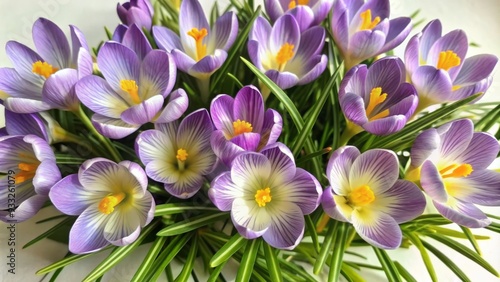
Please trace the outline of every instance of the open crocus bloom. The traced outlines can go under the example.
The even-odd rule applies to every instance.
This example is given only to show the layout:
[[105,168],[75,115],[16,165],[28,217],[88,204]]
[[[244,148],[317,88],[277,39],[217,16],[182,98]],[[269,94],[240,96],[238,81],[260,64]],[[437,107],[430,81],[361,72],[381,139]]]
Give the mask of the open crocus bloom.
[[286,14],[277,20],[273,27],[267,20],[262,17],[258,17],[255,22],[249,37],[248,48],[249,55],[253,64],[262,71],[282,89],[287,89],[296,85],[301,85],[306,84],[314,80],[325,70],[327,61],[326,55],[320,53],[323,48],[325,36],[325,31],[321,26],[313,27],[302,33],[301,32],[297,21],[292,15]]
[[419,109],[423,109],[431,105],[460,100],[477,93],[484,93],[491,85],[492,72],[498,60],[497,56],[485,54],[478,55],[465,59],[468,48],[468,41],[465,33],[461,30],[454,30],[442,36],[442,27],[439,20],[433,20],[421,32],[410,39],[405,51],[405,60],[408,76],[418,93],[420,102]]
[[227,52],[234,42],[238,31],[238,22],[236,16],[233,12],[226,13],[217,19],[213,28],[210,27],[200,4],[197,0],[183,0],[181,4],[179,18],[179,27],[180,37],[168,28],[157,26],[153,26],[153,35],[158,46],[162,49],[172,53],[178,68],[184,72],[194,77],[201,79],[205,79],[222,66],[227,57]]
[[334,0],[265,0],[264,3],[266,11],[273,23],[284,14],[288,13],[294,16],[299,24],[301,31],[304,31],[314,25],[319,25],[326,18],[332,7]]
[[276,143],[267,147],[260,153],[247,152],[238,156],[234,161],[230,171],[222,174],[214,179],[208,193],[211,200],[221,211],[231,211],[231,218],[239,233],[246,238],[253,239],[261,236],[271,246],[282,249],[293,249],[302,240],[304,229],[304,214],[309,214],[317,208],[322,192],[321,184],[310,174],[301,168],[296,168],[292,153],[284,144]]
[[40,18],[33,24],[33,39],[37,52],[22,44],[15,41],[9,41],[6,45],[6,53],[15,68],[0,68],[0,91],[5,91],[8,95],[4,102],[5,108],[18,113],[33,113],[55,108],[63,110],[74,110],[78,108],[79,102],[75,94],[74,86],[78,79],[91,74],[93,64],[86,41],[82,33],[74,26],[70,26],[72,42],[72,51],[64,33],[57,25],[46,19]]
[[[61,179],[61,175],[56,163],[55,156],[47,141],[34,135],[27,135],[25,136],[16,135],[0,137],[0,181],[1,185],[0,194],[0,220],[7,222],[7,221],[20,222],[28,219],[35,215],[49,198],[49,191],[54,184]],[[15,199],[8,195],[15,195]]]
[[215,128],[211,138],[211,144],[215,153],[222,161],[225,165],[229,166],[234,158],[239,154],[245,151],[259,151],[265,146],[269,144],[275,143],[281,133],[282,125],[282,119],[279,113],[272,109],[265,110],[263,99],[258,89],[253,86],[244,86],[237,94],[235,98],[225,94],[222,94],[213,99],[210,109],[211,115]]
[[[135,42],[141,45],[133,49],[126,46],[127,34],[142,34],[134,24],[127,32],[123,40],[123,44],[115,42],[107,42],[101,47],[97,59],[98,66],[104,77],[90,76],[81,79],[76,86],[77,94],[82,103],[96,113],[92,117],[93,124],[100,133],[107,137],[118,139],[126,136],[134,132],[142,125],[148,122],[170,122],[179,118],[187,108],[188,101],[186,93],[182,89],[169,93],[174,86],[176,75],[176,68],[174,62],[169,54],[161,50],[148,51],[147,44],[140,44],[142,36],[136,37]],[[169,95],[169,101],[165,108],[163,107],[164,101]],[[131,45],[134,39],[130,37]]]
[[347,70],[363,61],[388,51],[401,44],[411,31],[412,26],[410,17],[402,17],[389,20],[390,10],[389,0],[368,0],[365,4],[364,0],[336,0],[333,7],[331,27],[334,39],[341,52]]
[[137,154],[146,167],[146,172],[149,177],[156,181],[163,183],[167,192],[176,197],[185,199],[193,196],[201,187],[204,180],[204,176],[210,173],[214,166],[216,159],[210,145],[210,137],[213,131],[213,126],[207,110],[203,109],[194,112],[184,118],[180,124],[174,122],[166,124],[156,124],[156,129],[142,132],[136,139],[136,148]]
[[351,123],[362,128],[366,131],[376,135],[385,135],[394,133],[402,129],[417,107],[418,101],[417,95],[414,87],[410,84],[405,82],[405,70],[404,65],[400,59],[396,57],[386,57],[374,62],[368,69],[365,65],[358,65],[352,68],[345,76],[342,81],[339,91],[339,99],[342,110],[347,120]]
[[322,205],[325,212],[334,219],[352,223],[358,234],[367,242],[377,247],[388,249],[398,248],[402,239],[402,233],[398,224],[409,221],[422,214],[426,203],[424,195],[416,185],[409,181],[403,180],[398,180],[399,173],[397,156],[391,151],[379,149],[370,150],[361,154],[357,148],[352,146],[346,146],[338,149],[333,153],[329,160],[326,173],[331,186],[324,191],[322,198]]
[[139,235],[142,227],[146,226],[154,217],[155,204],[151,193],[147,190],[148,180],[144,171],[138,164],[128,161],[123,161],[118,164],[102,158],[97,158],[89,160],[82,164],[78,173],[67,176],[54,185],[49,194],[51,201],[57,209],[66,214],[78,217],[71,229],[69,236],[69,251],[78,254],[98,251],[110,244],[121,246],[127,245],[135,241]]
[[130,0],[130,2],[126,2],[123,4],[117,4],[117,13],[122,23],[128,26],[135,24],[141,28],[145,28],[146,30],[150,30],[152,25],[152,20],[154,13],[154,9],[152,5],[149,0]]
[[467,119],[463,119],[448,123],[436,129],[432,128],[423,132],[417,137],[411,150],[411,166],[406,178],[411,180],[420,181],[421,187],[431,197],[435,207],[443,216],[456,223],[467,227],[476,228],[487,226],[491,222],[486,215],[479,210],[474,204],[490,206],[500,206],[500,173],[486,169],[495,159],[500,149],[498,142],[494,137],[487,133],[481,132],[474,132],[473,122]]

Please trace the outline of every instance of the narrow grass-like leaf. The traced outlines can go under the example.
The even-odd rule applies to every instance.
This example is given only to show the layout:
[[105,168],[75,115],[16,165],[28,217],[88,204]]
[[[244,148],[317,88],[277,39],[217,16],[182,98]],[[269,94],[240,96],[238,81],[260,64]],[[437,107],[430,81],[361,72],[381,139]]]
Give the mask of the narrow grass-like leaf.
[[328,278],[328,282],[334,282],[339,280],[339,276],[342,266],[343,257],[345,249],[347,245],[347,241],[350,233],[350,224],[345,222],[341,222],[343,223],[339,223],[339,227],[337,233],[335,237],[334,245],[335,247],[333,248],[330,262],[330,266]]
[[341,265],[341,272],[344,277],[349,281],[356,282],[362,282],[366,281],[366,280],[362,278],[358,272],[349,265],[347,263],[343,262]]
[[441,252],[431,244],[423,240],[421,240],[422,244],[439,259],[451,270],[462,280],[460,281],[471,281],[467,276],[453,261],[453,260],[449,259],[447,255],[446,255]]
[[377,248],[378,247],[372,247],[377,257],[380,262],[388,280],[388,281],[393,282],[400,282],[402,281],[398,271],[396,267],[385,250]]
[[32,245],[49,236],[56,233],[58,230],[62,228],[66,225],[76,220],[75,219],[74,217],[68,217],[62,221],[51,228],[45,232],[41,234],[27,243],[22,247],[24,249]]
[[207,278],[207,282],[216,282],[218,279],[222,270],[225,265],[227,261],[225,261],[213,269],[208,279]]
[[277,255],[276,253],[270,245],[266,242],[264,242],[263,245],[265,257],[266,258],[267,268],[269,271],[270,276],[272,281],[275,282],[282,282],[283,280],[280,265],[277,259]]
[[229,217],[229,213],[214,213],[216,214],[202,215],[190,218],[185,220],[171,225],[164,228],[157,233],[157,236],[171,236],[186,233],[188,232],[209,224]]
[[236,76],[231,73],[227,73],[227,76],[233,80],[236,84],[238,87],[239,88],[243,88],[244,86],[239,80]]
[[187,256],[185,262],[184,260],[184,265],[180,273],[175,280],[175,282],[187,282],[189,279],[193,270],[195,260],[197,255],[198,249],[198,244],[199,236],[195,235],[191,243],[190,249]]
[[325,236],[322,246],[313,268],[313,273],[317,275],[321,271],[331,249],[336,236],[339,224],[339,222],[335,220],[331,220],[328,229],[327,233]]
[[437,276],[431,259],[426,249],[423,245],[419,237],[415,234],[411,232],[408,232],[404,235],[416,246],[420,253],[423,261],[430,276],[433,282],[434,281],[438,281]]
[[[94,254],[99,253],[97,252],[95,253],[77,255],[73,255],[69,256],[41,269],[36,272],[37,275],[45,274],[49,272],[53,271],[71,264],[75,262],[85,258],[93,255]],[[98,252],[101,252],[111,249],[110,248],[113,246],[109,246]]]
[[[432,232],[430,233],[436,233],[444,235],[449,237],[453,237],[463,239],[468,239],[467,235],[462,232],[455,230],[447,228],[445,228],[437,226],[433,226],[429,225],[426,229],[430,231]],[[475,240],[483,240],[490,239],[490,237],[489,236],[479,235],[473,235],[471,232],[471,237],[472,235]]]
[[146,256],[133,277],[131,281],[132,282],[139,282],[144,281],[144,278],[148,272],[154,261],[163,247],[168,237],[161,236],[157,236],[153,244],[150,248],[147,255]]
[[304,163],[312,159],[317,157],[328,153],[332,151],[332,147],[327,147],[318,151],[304,156],[297,159],[296,162],[297,165],[300,164]]
[[476,253],[462,244],[458,243],[458,242],[447,237],[439,234],[429,234],[428,236],[444,244],[463,255],[476,263],[494,275],[498,277],[499,275],[495,268],[490,265],[486,260]]
[[216,267],[222,263],[223,263],[230,259],[234,253],[238,251],[240,249],[245,245],[247,240],[238,233],[236,233],[225,245],[216,252],[210,261],[210,266],[212,267]]
[[500,216],[495,215],[491,214],[485,214],[489,217],[497,220],[500,220]]
[[319,253],[320,247],[318,236],[315,225],[310,215],[306,215],[305,217],[305,221],[307,229],[307,231],[311,237],[312,242],[316,253]]
[[497,121],[497,119],[495,119],[495,117],[500,111],[500,105],[497,105],[497,106],[489,111],[480,119],[475,123],[475,129],[479,131],[484,131],[485,127],[487,123],[492,120]]
[[298,275],[302,277],[306,281],[317,281],[318,279],[314,277],[307,271],[306,271],[300,266],[293,262],[291,262],[281,258],[278,258],[283,270],[282,274],[283,274],[285,281],[292,281],[294,280],[287,279],[286,274],[287,272],[285,270],[293,274],[297,277],[296,275]]
[[63,218],[68,217],[67,215],[63,214],[61,215],[59,215],[51,217],[35,222],[37,224],[48,222],[53,220]]
[[462,226],[460,226],[460,227],[467,238],[468,239],[475,250],[481,257],[482,255],[482,253],[478,243],[477,242],[475,237],[472,233],[469,228]]
[[417,282],[417,280],[410,274],[406,268],[401,265],[398,261],[394,261],[394,264],[398,270],[400,275],[408,282]]
[[116,247],[114,251],[107,257],[92,271],[82,280],[85,282],[90,282],[95,280],[99,277],[103,276],[107,271],[117,264],[123,259],[132,253],[142,242],[156,227],[159,223],[159,221],[154,221],[143,229],[141,233],[137,239],[132,243],[126,246]]
[[155,216],[160,216],[176,214],[182,213],[188,211],[196,211],[211,212],[215,212],[219,211],[217,208],[208,206],[200,206],[199,204],[189,203],[167,203],[169,204],[165,204],[157,205],[155,211]]
[[252,273],[259,248],[262,239],[258,238],[256,239],[247,241],[246,247],[237,274],[236,281],[240,281],[244,282],[249,281]]

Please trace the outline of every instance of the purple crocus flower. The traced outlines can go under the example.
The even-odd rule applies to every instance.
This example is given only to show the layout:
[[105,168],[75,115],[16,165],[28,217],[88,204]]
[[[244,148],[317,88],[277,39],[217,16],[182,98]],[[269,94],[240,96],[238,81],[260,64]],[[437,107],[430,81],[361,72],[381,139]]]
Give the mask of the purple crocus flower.
[[339,91],[339,99],[342,110],[347,120],[352,124],[358,127],[357,131],[365,130],[376,135],[385,135],[394,133],[402,129],[417,107],[418,101],[417,95],[413,86],[405,81],[406,76],[403,62],[398,57],[386,57],[374,62],[368,69],[366,65],[357,65],[348,72],[343,79]]
[[442,36],[442,27],[439,20],[433,20],[421,32],[410,39],[405,51],[405,60],[408,76],[415,87],[419,96],[419,111],[431,105],[460,100],[477,93],[484,93],[491,85],[492,72],[498,60],[495,55],[483,54],[465,58],[468,48],[468,42],[466,34],[461,30],[454,30]]
[[0,220],[5,221],[20,222],[28,219],[35,215],[49,198],[49,191],[54,184],[61,179],[61,175],[56,163],[55,156],[47,141],[34,135],[27,135],[25,136],[16,135],[0,137],[0,181],[1,185],[0,194]]
[[249,36],[248,49],[249,55],[252,62],[256,67],[262,71],[282,89],[286,89],[298,85],[306,84],[314,80],[325,70],[327,62],[327,56],[321,53],[324,44],[325,34],[325,30],[320,26],[313,27],[302,33],[300,31],[299,25],[296,19],[289,14],[285,14],[277,20],[272,28],[268,21],[262,17],[258,17]]
[[201,187],[203,183],[205,175],[209,174],[212,170],[216,161],[216,158],[210,146],[210,137],[214,129],[209,115],[207,110],[201,109],[190,114],[184,118],[180,124],[174,122],[166,124],[156,124],[156,129],[142,132],[136,139],[136,148],[137,154],[146,167],[146,172],[149,177],[156,181],[163,183],[167,192],[176,197],[185,199],[193,196]]
[[388,51],[401,44],[411,31],[412,26],[410,17],[402,17],[389,20],[390,10],[389,0],[369,0],[365,3],[364,0],[336,0],[333,7],[331,26],[334,40],[341,52],[347,70],[363,61]]
[[404,180],[399,180],[398,158],[394,152],[381,149],[375,149],[367,151],[361,154],[357,148],[352,146],[345,146],[336,150],[329,159],[326,173],[331,186],[324,191],[321,202],[324,210],[329,216],[335,219],[352,223],[358,234],[366,241],[374,246],[386,249],[393,249],[400,246],[402,238],[402,233],[398,224],[409,221],[422,214],[426,204],[424,195],[414,183]]
[[147,30],[151,30],[152,23],[152,19],[154,14],[154,10],[152,5],[149,0],[131,0],[122,4],[117,4],[117,13],[122,23],[128,26],[135,24],[141,28],[145,28]]
[[22,44],[15,41],[9,41],[6,45],[6,52],[15,68],[0,68],[0,91],[4,91],[9,95],[5,100],[4,104],[7,109],[19,113],[33,113],[55,108],[65,110],[76,110],[79,106],[79,102],[74,92],[74,86],[78,79],[91,74],[93,65],[91,56],[83,34],[74,26],[70,26],[72,42],[72,51],[62,30],[52,22],[41,17],[33,24],[33,39],[37,52]]
[[334,0],[265,0],[264,3],[266,11],[273,23],[284,14],[287,13],[294,16],[299,24],[301,31],[304,31],[312,26],[321,24],[331,10]]
[[9,135],[20,135],[22,136],[31,134],[39,137],[45,140],[50,143],[51,137],[48,131],[49,129],[43,119],[39,113],[25,114],[21,114],[10,111],[5,108],[5,127],[1,129],[5,134],[1,134],[0,136]]
[[282,127],[282,119],[279,113],[272,109],[265,110],[263,99],[258,89],[253,86],[245,86],[237,93],[235,98],[225,94],[222,94],[213,99],[210,109],[211,116],[216,129],[213,133],[211,139],[211,145],[216,155],[222,160],[225,165],[229,166],[234,158],[239,154],[245,151],[260,151],[263,147],[276,141],[281,133]]
[[[104,77],[90,76],[81,79],[76,86],[77,94],[82,103],[96,113],[92,117],[93,123],[97,130],[105,136],[117,139],[122,138],[134,132],[142,125],[148,122],[170,122],[179,118],[187,108],[188,102],[187,95],[184,90],[180,89],[170,93],[175,83],[176,73],[176,67],[171,55],[161,50],[151,50],[149,43],[145,43],[142,32],[134,25],[124,34],[123,43],[107,42],[102,46],[97,57],[97,64]],[[164,101],[169,96],[167,106],[163,107]]]
[[304,231],[304,214],[310,214],[318,207],[322,192],[321,186],[314,176],[300,168],[296,168],[292,153],[284,144],[276,143],[263,149],[261,153],[249,152],[239,155],[234,161],[229,172],[224,172],[213,181],[208,192],[210,198],[217,208],[223,211],[231,211],[231,218],[239,233],[246,238],[253,239],[261,236],[271,246],[282,249],[293,249],[301,241]]
[[420,181],[421,186],[426,194],[430,196],[435,207],[443,216],[456,223],[468,227],[475,228],[484,227],[490,224],[490,219],[474,205],[500,206],[500,173],[486,168],[495,160],[500,149],[498,142],[491,134],[483,132],[474,132],[473,122],[465,118],[448,123],[437,128],[431,128],[421,133],[415,140],[411,152],[411,166],[406,178],[410,180]]
[[144,171],[138,164],[128,161],[123,161],[118,164],[109,160],[101,158],[94,158],[83,163],[78,173],[67,176],[55,184],[49,193],[50,199],[56,208],[66,214],[78,217],[71,229],[69,236],[69,250],[73,253],[78,254],[94,252],[103,248],[110,244],[121,246],[127,245],[135,241],[139,235],[142,227],[150,223],[154,216],[155,204],[151,193],[147,190],[148,180]]
[[225,13],[217,19],[213,28],[210,27],[200,4],[197,0],[183,0],[181,4],[179,18],[179,27],[180,37],[168,28],[157,26],[153,26],[153,35],[158,46],[162,49],[172,53],[178,68],[182,71],[194,77],[204,80],[208,79],[212,73],[219,69],[226,59],[228,50],[233,44],[238,32],[238,23],[236,15],[232,12]]

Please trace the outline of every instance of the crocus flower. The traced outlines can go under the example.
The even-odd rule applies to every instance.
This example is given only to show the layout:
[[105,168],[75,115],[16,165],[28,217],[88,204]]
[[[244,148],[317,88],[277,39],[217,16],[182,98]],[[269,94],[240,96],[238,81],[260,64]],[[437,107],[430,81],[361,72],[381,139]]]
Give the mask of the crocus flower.
[[128,26],[135,24],[141,28],[145,28],[146,30],[150,30],[152,25],[152,19],[154,14],[154,10],[152,5],[149,0],[131,0],[122,4],[117,4],[117,13],[122,23]]
[[240,234],[246,238],[253,239],[261,236],[271,246],[282,249],[293,249],[301,241],[304,231],[304,214],[309,214],[317,208],[322,193],[322,189],[318,181],[306,171],[300,168],[296,168],[292,153],[284,144],[276,143],[263,149],[261,153],[249,152],[239,155],[234,161],[229,172],[225,172],[213,180],[211,187],[208,192],[210,198],[217,208],[223,211],[231,211],[232,221]]
[[7,109],[19,113],[33,113],[55,108],[65,110],[75,110],[80,105],[74,91],[74,86],[79,78],[92,74],[92,59],[87,44],[83,35],[76,27],[70,26],[72,42],[72,51],[62,30],[52,22],[41,17],[33,24],[33,39],[37,52],[22,44],[15,41],[9,41],[6,45],[6,53],[15,68],[0,68],[0,90],[5,92],[9,95],[5,100],[4,104]]
[[303,31],[312,26],[321,24],[331,10],[334,0],[265,0],[264,3],[266,11],[273,23],[286,12],[294,16],[299,24],[301,31]]
[[422,214],[426,204],[424,195],[416,185],[409,181],[399,179],[398,158],[394,152],[381,149],[375,149],[367,151],[361,154],[357,148],[352,146],[346,146],[338,149],[331,155],[327,168],[327,177],[331,186],[324,191],[321,202],[324,210],[329,216],[337,220],[350,222],[361,237],[369,243],[377,247],[388,249],[398,248],[402,239],[402,233],[398,224],[409,221]]
[[302,33],[300,31],[299,25],[296,19],[289,14],[285,14],[277,20],[272,28],[268,21],[262,17],[258,17],[249,36],[248,49],[249,55],[252,62],[256,67],[262,71],[282,89],[286,89],[298,85],[306,84],[314,80],[325,70],[327,61],[326,55],[320,53],[323,48],[325,36],[325,30],[320,26],[313,27]]
[[468,227],[477,228],[486,226],[492,221],[474,205],[500,206],[500,173],[486,168],[496,159],[500,147],[497,140],[490,133],[474,132],[474,124],[466,118],[448,123],[437,128],[431,128],[421,133],[415,140],[411,152],[411,166],[406,178],[412,180],[420,180],[420,184],[426,194],[430,196],[435,207],[443,216],[456,223]]
[[182,71],[199,79],[207,79],[214,72],[221,67],[227,57],[227,52],[234,42],[236,38],[238,30],[238,22],[236,16],[233,12],[227,12],[217,19],[213,28],[210,27],[200,4],[197,0],[183,0],[181,4],[179,18],[179,27],[180,37],[168,28],[157,26],[153,26],[153,35],[158,46],[162,49],[172,53],[178,68]]
[[357,65],[348,72],[343,79],[339,91],[339,99],[342,110],[347,120],[351,123],[375,135],[384,135],[391,134],[400,130],[404,127],[407,121],[413,114],[418,103],[418,99],[414,87],[410,84],[405,82],[405,69],[404,65],[400,59],[396,57],[386,57],[374,62],[368,69],[366,65]]
[[465,58],[468,48],[468,42],[466,34],[461,30],[454,30],[442,36],[442,27],[439,20],[433,20],[421,32],[410,39],[405,51],[405,61],[409,79],[415,87],[419,96],[419,110],[423,109],[430,105],[460,100],[477,93],[484,93],[489,87],[491,83],[492,72],[498,60],[496,56],[488,54],[483,54]]
[[28,219],[35,215],[49,198],[49,191],[54,184],[61,179],[61,175],[56,163],[55,156],[47,141],[34,135],[27,135],[25,136],[15,135],[0,137],[0,181],[1,185],[0,194],[0,220],[7,222],[7,221],[20,222]]
[[6,134],[0,134],[1,135],[20,135],[22,136],[31,134],[39,137],[45,140],[50,143],[51,138],[49,133],[49,129],[43,119],[38,113],[26,114],[19,114],[5,109],[5,127],[0,130]]
[[211,139],[211,145],[216,155],[222,160],[225,165],[229,166],[234,158],[239,154],[245,151],[260,151],[263,147],[276,141],[281,133],[282,127],[282,119],[279,113],[272,109],[265,110],[263,99],[258,89],[253,86],[245,86],[237,93],[235,98],[225,94],[222,94],[213,99],[210,109],[211,116],[216,129],[213,133]]
[[67,176],[55,184],[49,194],[51,201],[57,209],[66,214],[78,217],[71,229],[69,236],[69,250],[73,253],[77,254],[95,252],[111,244],[118,246],[128,245],[136,240],[140,233],[142,227],[150,223],[154,216],[155,204],[151,193],[147,190],[148,180],[144,171],[138,164],[128,161],[123,161],[118,164],[109,160],[101,158],[89,159],[81,165],[78,173]]
[[193,196],[201,187],[204,180],[204,176],[210,173],[214,166],[216,159],[210,145],[210,137],[213,131],[213,126],[207,110],[203,109],[194,112],[185,117],[180,124],[174,122],[166,124],[156,124],[156,129],[142,132],[136,139],[136,148],[137,154],[146,167],[146,172],[149,177],[156,181],[163,183],[167,192],[176,197],[181,198],[188,198]]
[[412,26],[410,17],[402,17],[389,20],[390,10],[389,0],[369,0],[365,2],[362,0],[336,0],[333,5],[331,26],[334,40],[341,52],[347,70],[363,61],[388,51],[401,44],[411,31]]
[[[148,122],[170,122],[179,118],[186,109],[188,104],[187,95],[182,89],[169,93],[174,86],[176,75],[176,66],[169,53],[159,50],[151,50],[148,44],[144,43],[143,34],[134,24],[124,36],[123,43],[113,42],[106,42],[101,48],[97,57],[97,64],[104,77],[90,76],[81,79],[76,86],[77,94],[82,103],[96,113],[92,117],[93,124],[100,133],[111,138],[122,138],[134,132],[142,125]],[[164,100],[169,97],[168,105],[163,108]]]

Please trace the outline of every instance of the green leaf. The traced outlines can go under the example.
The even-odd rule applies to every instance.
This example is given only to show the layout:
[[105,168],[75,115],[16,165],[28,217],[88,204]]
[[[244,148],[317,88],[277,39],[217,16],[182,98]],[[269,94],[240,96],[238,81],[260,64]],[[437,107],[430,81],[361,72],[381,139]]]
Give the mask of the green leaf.
[[198,249],[198,244],[199,236],[195,235],[193,240],[192,240],[189,252],[186,259],[184,263],[184,265],[180,273],[175,280],[175,282],[187,282],[189,279],[193,270],[195,260],[197,255]]
[[131,282],[139,282],[144,281],[144,279],[158,254],[163,247],[168,237],[160,236],[158,236],[151,247],[150,248],[147,255],[146,256],[131,280]]
[[428,254],[426,249],[423,245],[418,235],[414,234],[411,232],[406,232],[405,234],[408,239],[415,245],[420,252],[423,261],[432,280],[433,281],[438,281],[437,276],[431,259]]
[[344,252],[346,247],[350,232],[350,224],[345,222],[341,222],[343,223],[339,223],[339,227],[337,233],[335,237],[334,245],[335,247],[333,248],[330,262],[330,266],[328,280],[330,282],[338,281],[340,272],[341,271]]
[[310,215],[306,215],[305,217],[305,221],[307,229],[306,229],[310,236],[316,253],[319,253],[320,247],[318,236],[315,225],[314,224]]
[[277,259],[277,255],[276,253],[270,245],[266,242],[263,243],[264,252],[266,259],[267,267],[269,271],[270,277],[273,282],[282,282],[283,280],[280,265]]
[[394,264],[398,270],[400,275],[408,282],[417,282],[417,281],[407,270],[407,269],[402,266],[398,261],[394,261]]
[[23,249],[28,247],[40,241],[41,240],[54,234],[62,228],[69,224],[70,225],[75,221],[75,217],[68,217],[62,221],[51,228],[45,232],[41,234],[27,243],[22,247]]
[[362,282],[366,281],[366,280],[362,278],[358,272],[356,271],[350,266],[347,263],[343,262],[342,261],[341,268],[341,272],[344,277],[350,281],[355,282]]
[[90,256],[99,252],[102,252],[106,250],[108,250],[113,246],[109,246],[95,253],[77,255],[73,255],[65,257],[65,258],[58,261],[37,271],[36,274],[38,275],[45,274],[49,272],[53,271],[71,264],[75,262]]
[[36,224],[44,223],[47,222],[57,219],[68,217],[66,214],[61,214],[63,215],[59,215],[47,218],[36,222]]
[[378,247],[372,247],[377,257],[380,262],[388,280],[388,281],[392,282],[399,281],[397,282],[402,281],[399,273],[396,267],[393,262],[388,255],[385,250],[377,248]]
[[132,253],[142,242],[156,227],[160,221],[155,221],[150,224],[143,229],[139,237],[132,243],[128,245],[120,247],[116,247],[110,255],[106,258],[92,271],[82,280],[85,282],[89,282],[93,281],[102,276],[110,269],[117,264],[123,259]]
[[166,215],[179,214],[185,212],[195,211],[212,212],[217,212],[220,210],[216,208],[208,206],[200,206],[199,204],[191,203],[167,203],[169,204],[165,204],[157,205],[155,211],[155,216],[162,216]]
[[477,253],[477,254],[481,256],[482,254],[482,253],[474,235],[470,230],[469,228],[462,226],[460,226],[460,227],[467,238],[470,242],[473,247]]
[[244,282],[249,281],[253,270],[258,251],[260,246],[261,240],[260,238],[256,239],[247,241],[246,248],[239,267],[236,279],[236,281],[240,281]]
[[157,236],[170,236],[182,234],[196,229],[226,218],[229,217],[229,213],[216,213],[214,214],[202,215],[193,217],[176,223],[164,228],[157,233]]
[[216,267],[221,264],[225,262],[232,257],[232,255],[245,245],[247,240],[237,233],[225,244],[225,245],[216,252],[210,261],[210,266],[212,267]]
[[221,263],[221,264],[214,268],[212,272],[207,280],[207,282],[216,282],[219,277],[220,274],[224,266],[227,261],[225,261]]
[[314,265],[313,269],[313,273],[317,275],[321,271],[331,249],[336,236],[339,225],[339,222],[335,220],[330,220],[330,221],[327,233],[324,238],[323,244],[319,254]]
[[463,281],[470,281],[470,280],[466,275],[452,260],[448,258],[449,257],[438,250],[431,244],[422,240],[421,239],[422,244],[430,251],[439,259],[451,270]]

